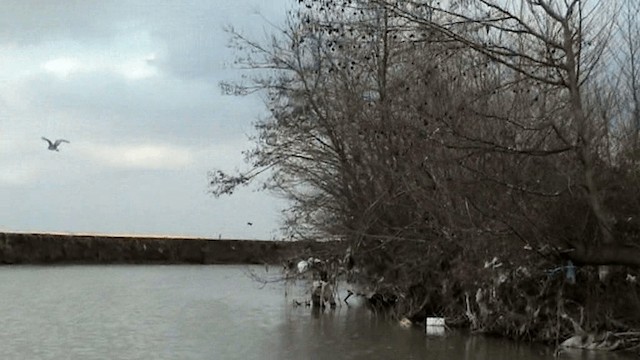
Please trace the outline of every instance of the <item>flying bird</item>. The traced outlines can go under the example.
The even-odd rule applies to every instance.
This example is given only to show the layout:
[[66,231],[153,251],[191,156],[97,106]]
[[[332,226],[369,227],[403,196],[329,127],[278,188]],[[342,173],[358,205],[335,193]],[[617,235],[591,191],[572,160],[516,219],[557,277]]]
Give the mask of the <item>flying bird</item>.
[[248,227],[249,226],[252,226],[254,224],[251,222],[247,222]]
[[67,140],[63,139],[58,139],[53,142],[50,140],[44,137],[41,138],[46,141],[48,144],[48,150],[56,151],[60,151],[59,150],[58,148],[61,143],[71,143]]

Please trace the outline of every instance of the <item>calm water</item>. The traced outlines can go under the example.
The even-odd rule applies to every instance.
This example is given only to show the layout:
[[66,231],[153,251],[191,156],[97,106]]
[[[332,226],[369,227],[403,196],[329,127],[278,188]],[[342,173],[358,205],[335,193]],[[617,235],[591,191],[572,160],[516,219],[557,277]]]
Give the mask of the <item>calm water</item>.
[[[425,336],[423,329],[402,329],[396,324],[380,319],[359,307],[344,307],[314,315],[309,308],[292,306],[292,300],[303,295],[303,288],[289,287],[286,298],[283,284],[274,284],[262,287],[247,276],[247,266],[72,266],[52,267],[0,267],[0,359],[311,359],[488,359],[553,359],[548,348],[514,344],[507,341],[452,334],[445,336]],[[583,352],[562,354],[561,359],[623,359],[620,355]],[[256,271],[264,273],[264,267],[253,267]]]

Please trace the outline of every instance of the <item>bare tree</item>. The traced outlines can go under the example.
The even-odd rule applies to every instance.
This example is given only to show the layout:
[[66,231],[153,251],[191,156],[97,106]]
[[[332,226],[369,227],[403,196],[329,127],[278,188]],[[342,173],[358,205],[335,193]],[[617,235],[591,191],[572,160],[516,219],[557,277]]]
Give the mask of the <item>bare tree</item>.
[[640,140],[640,40],[640,26],[638,23],[638,16],[640,16],[640,5],[636,2],[627,0],[622,7],[621,15],[617,25],[619,31],[618,42],[618,47],[619,51],[614,54],[618,70],[621,75],[620,87],[623,89],[621,96],[622,102],[626,104],[625,109],[625,118],[629,120],[624,124],[629,135],[629,144],[637,153]]
[[[597,82],[607,69],[602,60],[608,52],[613,32],[614,16],[619,4],[612,2],[569,1],[564,3],[540,0],[505,3],[485,0],[466,2],[450,2],[445,5],[414,1],[398,2],[375,1],[419,28],[439,34],[443,38],[475,52],[484,58],[500,72],[497,80],[501,89],[508,87],[516,92],[524,90],[529,92],[529,96],[512,97],[511,104],[535,101],[540,105],[515,114],[500,111],[500,103],[505,104],[505,99],[494,99],[491,106],[485,101],[484,107],[471,101],[465,101],[461,108],[466,117],[488,120],[500,120],[499,128],[508,129],[510,124],[520,129],[516,133],[497,135],[490,126],[483,129],[456,124],[455,119],[448,122],[455,137],[453,147],[490,151],[495,157],[507,154],[514,158],[553,157],[546,169],[556,179],[541,186],[534,184],[523,186],[523,181],[514,181],[503,173],[493,177],[494,182],[519,193],[559,196],[563,193],[578,193],[584,200],[597,223],[598,235],[592,241],[588,238],[565,238],[572,248],[568,256],[577,261],[595,264],[639,264],[637,249],[625,243],[626,239],[614,239],[614,229],[617,219],[608,206],[601,173],[604,160],[600,151],[603,138],[603,124],[608,124],[612,119],[601,120],[590,102],[593,96],[586,91],[597,89]],[[464,167],[486,178],[492,178],[485,168],[462,163]],[[479,202],[478,210],[492,216],[485,206]],[[528,147],[523,139],[532,139]]]
[[[264,187],[291,200],[284,227],[297,239],[338,238],[348,241],[350,261],[359,269],[358,282],[393,306],[399,315],[419,318],[430,313],[456,316],[465,311],[470,289],[493,286],[491,267],[499,258],[514,266],[509,285],[499,288],[493,304],[510,314],[484,323],[501,326],[504,333],[550,339],[553,335],[549,328],[565,333],[571,330],[540,313],[566,314],[564,303],[552,291],[561,280],[539,273],[568,259],[588,265],[639,265],[640,220],[634,219],[640,208],[637,165],[631,143],[637,143],[637,134],[630,135],[638,107],[629,106],[637,93],[636,40],[629,34],[635,23],[614,20],[618,2],[524,0],[519,2],[480,0],[442,2],[365,0],[356,1],[302,0],[284,28],[266,42],[258,42],[230,30],[234,44],[239,51],[238,65],[258,73],[249,84],[221,84],[224,91],[236,96],[261,91],[270,114],[256,123],[255,147],[245,153],[250,169],[232,175],[220,170],[211,171],[212,192],[219,197],[262,176]],[[549,295],[546,311],[533,311],[534,294]],[[622,44],[626,55],[613,56]],[[516,270],[536,269],[526,276]],[[626,100],[619,95],[622,83]]]
[[257,147],[246,155],[253,165],[250,171],[232,177],[221,171],[212,172],[211,176],[214,194],[230,193],[238,185],[246,183],[267,169],[274,169],[267,186],[283,194],[292,201],[288,222],[290,230],[306,237],[362,231],[364,217],[376,190],[371,184],[376,172],[370,160],[382,155],[379,148],[360,139],[375,135],[362,127],[363,122],[376,122],[377,111],[372,102],[383,101],[389,55],[388,34],[383,11],[373,9],[344,7],[329,9],[329,5],[310,1],[304,4],[278,38],[267,47],[233,32],[237,46],[249,49],[251,57],[242,57],[241,61],[247,68],[276,70],[275,76],[257,77],[249,88],[223,84],[224,88],[235,94],[248,93],[251,88],[267,90],[271,116],[256,125],[258,132]]

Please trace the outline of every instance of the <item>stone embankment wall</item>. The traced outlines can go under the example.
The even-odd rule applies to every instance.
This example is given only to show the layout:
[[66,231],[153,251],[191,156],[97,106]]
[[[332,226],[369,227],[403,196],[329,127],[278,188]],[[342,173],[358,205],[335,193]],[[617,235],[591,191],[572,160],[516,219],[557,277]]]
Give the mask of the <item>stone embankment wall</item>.
[[198,238],[134,237],[120,236],[49,234],[39,233],[0,233],[0,264],[51,264],[55,263],[70,264],[76,263],[82,264],[196,264],[279,264],[285,259],[311,252],[315,252],[329,247],[330,243],[245,240],[214,240]]

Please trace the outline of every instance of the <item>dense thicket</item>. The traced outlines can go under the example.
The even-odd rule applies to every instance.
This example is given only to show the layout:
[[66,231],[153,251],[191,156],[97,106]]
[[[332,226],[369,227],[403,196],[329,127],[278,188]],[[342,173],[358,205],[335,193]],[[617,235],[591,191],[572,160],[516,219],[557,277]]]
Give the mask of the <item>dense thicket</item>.
[[[291,200],[284,228],[297,239],[339,238],[350,243],[359,284],[391,301],[399,314],[419,319],[430,314],[444,314],[502,334],[548,340],[582,329],[639,326],[639,318],[624,311],[612,300],[599,306],[592,300],[613,292],[624,292],[626,304],[639,314],[638,285],[632,280],[640,261],[640,28],[636,20],[640,7],[633,1],[594,2],[533,0],[512,2],[482,0],[441,2],[425,1],[299,0],[287,23],[269,42],[259,43],[231,30],[235,46],[244,51],[237,62],[259,72],[251,84],[223,84],[225,90],[238,94],[263,90],[271,116],[256,122],[256,147],[247,153],[250,170],[233,176],[218,170],[211,172],[212,192],[220,196],[267,173],[264,185]],[[603,290],[594,279],[595,265],[611,272],[609,288]],[[579,265],[576,284],[568,274],[573,265]]]

